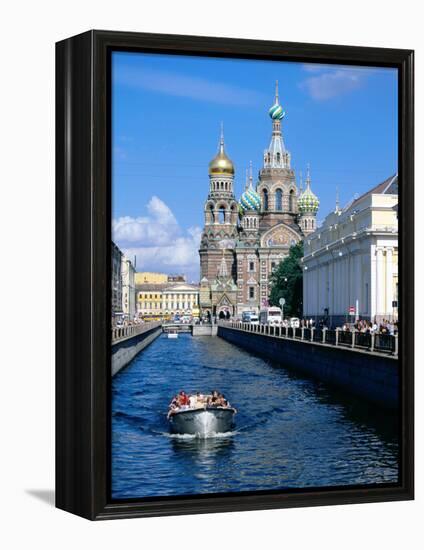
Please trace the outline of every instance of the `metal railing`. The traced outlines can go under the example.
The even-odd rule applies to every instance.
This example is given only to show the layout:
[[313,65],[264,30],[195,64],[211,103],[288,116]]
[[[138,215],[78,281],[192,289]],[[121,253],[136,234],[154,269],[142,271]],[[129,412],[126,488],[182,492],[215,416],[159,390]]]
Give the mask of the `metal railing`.
[[336,346],[351,349],[357,349],[363,351],[383,353],[398,356],[398,334],[394,335],[378,333],[366,333],[355,330],[347,331],[338,328],[334,330],[327,329],[307,328],[298,328],[278,326],[227,321],[219,321],[218,325],[232,328],[248,332],[281,338],[296,339],[326,345]]
[[112,328],[112,345],[113,345],[120,341],[137,336],[150,330],[154,328],[158,327],[162,325],[162,321],[153,321],[140,324],[117,328]]

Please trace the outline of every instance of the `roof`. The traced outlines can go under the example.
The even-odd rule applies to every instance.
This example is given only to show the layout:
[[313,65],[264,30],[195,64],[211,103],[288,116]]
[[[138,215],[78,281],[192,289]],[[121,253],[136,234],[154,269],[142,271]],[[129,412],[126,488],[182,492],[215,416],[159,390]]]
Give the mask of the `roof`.
[[347,205],[345,209],[349,208],[353,206],[366,197],[370,195],[377,194],[398,194],[398,174],[396,173],[358,197],[352,203]]

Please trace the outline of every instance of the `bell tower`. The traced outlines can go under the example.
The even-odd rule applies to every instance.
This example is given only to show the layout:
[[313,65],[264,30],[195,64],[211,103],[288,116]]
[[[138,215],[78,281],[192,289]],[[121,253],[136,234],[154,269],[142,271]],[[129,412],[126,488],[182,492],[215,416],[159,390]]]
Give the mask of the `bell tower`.
[[233,163],[227,155],[225,149],[223,126],[221,123],[221,131],[217,154],[209,164],[209,192],[204,207],[204,219],[205,223],[199,251],[201,268],[201,279],[213,280],[216,276],[222,257],[222,250],[225,249],[225,260],[229,270],[229,274],[234,277],[235,273],[234,256],[234,250],[238,232],[237,228],[238,214],[238,208],[234,193],[234,178],[235,172]]
[[282,121],[286,114],[279,100],[278,81],[276,81],[275,98],[274,103],[268,113],[272,121],[272,132],[270,144],[264,152],[263,161],[263,167],[259,173],[259,183],[257,189],[261,199],[261,229],[266,229],[282,222],[293,225],[296,221],[297,209],[297,189],[294,172],[291,167],[291,156],[284,143],[282,128]]

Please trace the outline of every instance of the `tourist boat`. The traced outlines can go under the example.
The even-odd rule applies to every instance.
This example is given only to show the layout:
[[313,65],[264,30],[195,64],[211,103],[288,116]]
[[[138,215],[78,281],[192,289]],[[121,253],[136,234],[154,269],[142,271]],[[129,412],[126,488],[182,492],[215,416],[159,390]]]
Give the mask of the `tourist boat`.
[[174,338],[172,339],[178,338],[178,334],[176,330],[172,330],[168,332],[167,337],[170,338]]
[[196,435],[199,437],[210,437],[216,434],[230,432],[234,425],[234,417],[236,410],[231,407],[206,407],[204,408],[178,410],[172,413],[169,417],[172,432],[178,434],[187,434]]

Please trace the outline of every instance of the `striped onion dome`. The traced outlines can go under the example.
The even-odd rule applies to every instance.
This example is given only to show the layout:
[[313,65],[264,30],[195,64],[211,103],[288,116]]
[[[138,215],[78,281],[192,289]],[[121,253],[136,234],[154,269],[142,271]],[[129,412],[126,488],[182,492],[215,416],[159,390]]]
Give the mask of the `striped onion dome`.
[[243,213],[248,210],[254,210],[259,211],[261,207],[261,200],[260,196],[251,184],[243,193],[240,199],[239,206],[239,212]]
[[269,115],[272,120],[281,120],[284,118],[285,114],[282,107],[279,103],[275,103],[269,110]]
[[299,196],[298,201],[298,208],[301,213],[307,213],[305,212],[315,213],[318,211],[320,202],[318,198],[311,190],[308,185],[304,192]]

